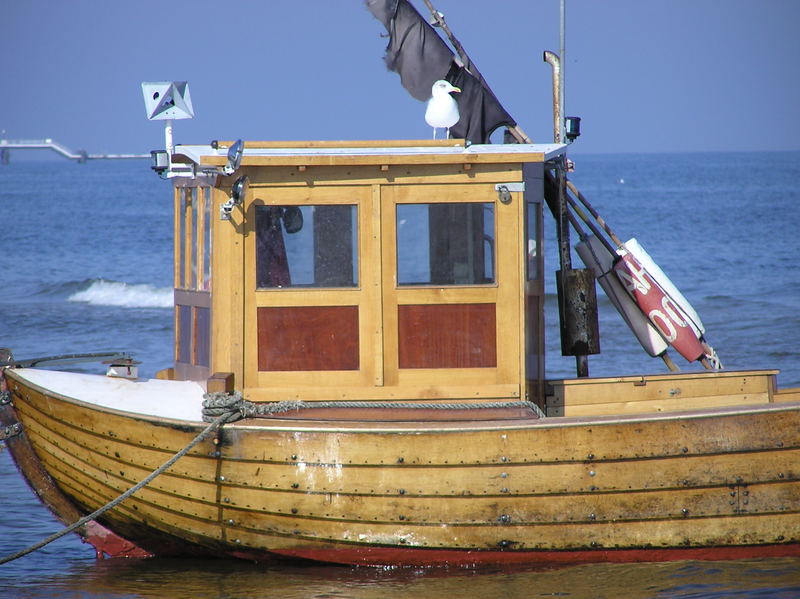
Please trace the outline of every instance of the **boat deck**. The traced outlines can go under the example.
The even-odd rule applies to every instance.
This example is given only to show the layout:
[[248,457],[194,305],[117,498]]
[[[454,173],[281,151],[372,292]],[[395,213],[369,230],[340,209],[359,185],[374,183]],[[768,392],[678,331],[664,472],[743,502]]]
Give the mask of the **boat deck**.
[[43,392],[49,394],[54,393],[79,402],[91,404],[116,411],[131,412],[145,416],[175,420],[202,422],[202,398],[204,391],[200,383],[189,381],[170,381],[155,379],[140,379],[134,380],[100,375],[38,369],[14,369],[14,375],[26,380]]
[[[694,405],[691,397],[685,397],[684,409],[674,411],[581,415],[540,418],[534,410],[523,407],[468,409],[330,407],[308,408],[238,421],[227,425],[236,428],[271,430],[290,429],[300,431],[367,431],[404,433],[429,431],[508,430],[524,428],[580,426],[589,423],[600,425],[640,421],[678,420],[713,417],[726,414],[758,413],[768,411],[796,410],[800,395],[791,390],[785,397],[765,402],[723,406]],[[13,369],[13,376],[26,380],[36,389],[50,396],[54,395],[81,404],[91,404],[110,411],[136,415],[143,418],[202,425],[202,404],[204,389],[196,382],[147,379],[131,380],[100,375],[33,369]]]

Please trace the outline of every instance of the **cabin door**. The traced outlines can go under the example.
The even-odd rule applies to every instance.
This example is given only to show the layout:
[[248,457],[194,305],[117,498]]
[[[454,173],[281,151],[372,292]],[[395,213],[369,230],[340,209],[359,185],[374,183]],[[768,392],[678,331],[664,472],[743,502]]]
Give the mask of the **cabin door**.
[[519,398],[521,371],[519,223],[522,210],[518,201],[502,204],[492,184],[439,185],[360,185],[250,188],[245,223],[245,385],[251,398],[266,400],[301,398],[340,399]]
[[413,397],[477,398],[482,397],[512,398],[520,396],[520,320],[518,241],[519,201],[506,204],[500,203],[494,185],[469,183],[441,185],[396,185],[384,190],[382,200],[384,356],[384,386],[405,389],[405,395]]
[[379,361],[381,338],[380,293],[380,247],[374,223],[375,210],[372,186],[320,186],[297,188],[251,188],[246,218],[245,288],[249,290],[245,295],[245,384],[252,397],[269,399],[301,397],[340,397],[354,395],[367,396],[366,390],[380,383]]

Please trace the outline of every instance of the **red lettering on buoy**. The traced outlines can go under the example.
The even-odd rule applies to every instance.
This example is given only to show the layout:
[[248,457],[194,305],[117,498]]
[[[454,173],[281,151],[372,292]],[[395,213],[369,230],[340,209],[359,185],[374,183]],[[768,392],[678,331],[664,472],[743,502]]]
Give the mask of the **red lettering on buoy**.
[[669,297],[645,269],[630,253],[626,253],[616,263],[613,268],[619,280],[648,319],[668,343],[690,363],[703,357],[704,351],[701,343],[687,322],[679,305]]
[[648,318],[669,344],[673,343],[677,338],[677,331],[670,318],[658,310],[652,310],[647,314]]

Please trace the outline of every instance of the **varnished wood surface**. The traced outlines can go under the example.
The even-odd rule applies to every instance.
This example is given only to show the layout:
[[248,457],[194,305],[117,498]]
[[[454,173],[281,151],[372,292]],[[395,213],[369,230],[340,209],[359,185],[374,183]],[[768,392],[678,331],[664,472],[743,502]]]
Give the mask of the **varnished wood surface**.
[[[35,452],[26,432],[22,430],[20,434],[5,440],[5,447],[10,453],[19,471],[24,477],[35,494],[63,524],[70,526],[86,515],[69,499],[50,475],[45,464]],[[144,550],[93,520],[90,520],[75,530],[77,534],[94,547],[97,557],[101,559],[106,556],[113,557],[151,557],[153,554]],[[18,421],[18,415],[11,404],[0,406],[0,425],[15,425]],[[2,387],[2,372],[0,372],[0,387]]]
[[496,336],[496,312],[494,304],[441,304],[437,305],[398,305],[399,368],[462,368],[493,367],[497,366]]
[[[500,146],[496,145],[478,146],[460,148],[451,143],[437,144],[428,143],[358,142],[343,145],[338,143],[300,142],[284,148],[260,144],[247,146],[241,162],[242,166],[335,166],[380,165],[455,164],[541,163],[564,152],[565,146],[550,144]],[[210,147],[186,145],[176,148],[175,157],[179,160],[189,159],[203,165],[225,166],[227,160],[227,154],[217,153]]]
[[[250,152],[236,176],[248,175],[250,185],[242,206],[233,208],[230,221],[212,222],[211,363],[203,378],[215,371],[232,372],[236,387],[255,400],[321,398],[331,386],[337,391],[326,399],[380,400],[388,398],[437,399],[486,398],[517,399],[541,385],[540,380],[531,388],[527,368],[523,321],[527,316],[521,298],[527,242],[524,233],[525,202],[540,196],[541,178],[523,173],[524,165],[540,167],[545,155],[564,150],[553,145],[458,149],[459,141],[297,142],[283,145],[279,142],[247,142]],[[259,290],[254,279],[255,259],[254,213],[257,206],[353,205],[357,211],[358,285],[348,288]],[[496,259],[491,271],[502,285],[397,286],[396,213],[398,205],[430,202],[492,205],[495,227],[490,233]],[[313,357],[277,348],[263,350],[266,335],[259,335],[259,315],[266,309],[343,307],[356,307],[358,323],[354,336],[357,347],[342,346],[349,352],[345,361],[332,358],[336,354],[314,342]],[[407,345],[409,326],[401,340],[399,312],[406,306],[454,307],[465,304],[493,304],[494,322],[484,324],[477,339],[458,346],[460,353],[455,358],[441,355],[411,365],[408,357],[422,355]],[[186,284],[187,258],[196,240],[203,245],[205,229],[198,231],[192,210],[176,208],[176,233],[187,233],[176,244],[179,287]],[[211,193],[213,216],[229,198],[235,177],[219,176]],[[530,177],[530,190],[511,193],[511,203],[499,202],[496,184],[519,183]],[[175,376],[195,378],[199,371],[176,367]],[[177,190],[176,201],[197,193],[190,188]],[[401,366],[401,341],[407,346]],[[298,327],[288,323],[286,330],[296,332]],[[416,349],[429,347],[427,343],[416,343]],[[188,150],[204,152],[199,145]]]
[[336,370],[359,370],[359,315],[357,306],[309,306],[305,307],[259,307],[257,313],[258,335],[258,363],[260,371],[313,371]]
[[[528,154],[489,154],[465,153],[433,156],[427,155],[320,155],[281,155],[275,156],[259,155],[251,155],[243,158],[242,165],[246,167],[253,166],[304,166],[327,167],[351,167],[367,165],[381,166],[386,165],[392,166],[423,165],[435,162],[442,164],[470,165],[529,162],[545,162],[546,153],[533,151]],[[220,156],[208,156],[201,159],[202,166],[225,166],[228,158]]]
[[[331,555],[372,548],[504,552],[535,561],[545,552],[761,546],[797,547],[800,540],[800,404],[779,403],[753,408],[743,407],[664,415],[451,423],[336,423],[260,420],[227,425],[215,441],[207,441],[103,519],[108,526],[150,550],[158,537],[183,539],[191,550],[235,554]],[[201,425],[156,420],[100,410],[25,387],[10,374],[14,402],[36,453],[63,492],[86,511],[101,506],[155,469],[196,434]]]
[[[523,306],[515,289],[520,280],[521,229],[516,222],[522,212],[522,193],[515,192],[513,204],[500,204],[489,173],[503,181],[520,179],[519,168],[461,174],[456,170],[420,185],[427,171],[445,168],[441,165],[408,166],[412,183],[391,173],[383,181],[365,185],[344,185],[351,171],[336,170],[342,180],[323,179],[308,187],[281,186],[268,175],[283,176],[285,171],[262,168],[247,171],[252,180],[241,222],[214,228],[228,238],[215,240],[227,249],[240,242],[245,256],[226,255],[222,266],[215,266],[213,303],[215,348],[212,369],[234,372],[237,387],[254,400],[297,399],[379,400],[390,398],[436,399],[480,397],[510,399],[521,398],[525,389],[524,345],[518,325]],[[253,231],[253,208],[262,205],[326,205],[343,203],[356,206],[359,256],[358,287],[348,288],[258,289],[254,278],[255,246]],[[496,272],[506,285],[396,286],[396,204],[432,201],[488,203],[495,205]],[[277,335],[259,334],[259,319],[272,309],[346,307],[357,307],[357,329],[352,335],[358,350],[343,363],[338,353],[318,343],[305,344],[318,356],[305,355],[298,361],[296,353],[274,346],[272,355],[264,362],[270,341]],[[413,305],[422,310],[458,310],[464,305],[479,304],[478,310],[493,311],[493,317],[484,318],[477,337],[457,347],[461,353],[454,359],[444,355],[410,364],[408,360],[401,361],[399,312]],[[286,321],[281,336],[290,340],[320,332]],[[227,305],[236,310],[243,302],[242,328],[229,316]],[[242,378],[231,361],[240,351],[245,370]],[[419,327],[405,325],[403,342],[420,332]],[[418,343],[403,354],[417,356],[426,343]],[[451,326],[437,337],[445,341],[457,333]],[[244,333],[244,347],[235,345],[240,330]],[[439,322],[427,320],[425,327],[436,327]],[[350,345],[335,344],[350,352]],[[227,330],[234,335],[229,345]]]
[[[247,389],[247,397],[254,401],[278,401],[290,399],[308,401],[352,400],[377,402],[389,400],[400,401],[429,401],[496,400],[515,401],[521,398],[518,384],[487,384],[486,380],[495,375],[495,369],[408,369],[399,376],[403,385],[364,386],[351,384],[347,379],[348,371],[341,371],[326,380],[317,377],[317,372],[311,372],[305,382],[298,377],[295,381],[286,384]],[[426,380],[433,373],[439,374],[442,380],[437,383],[430,383]],[[313,387],[308,381],[320,384]],[[418,370],[420,376],[414,377]]]
[[[328,423],[339,422],[385,423],[396,422],[414,423],[416,425],[421,422],[481,422],[503,420],[517,422],[539,418],[532,409],[525,407],[494,408],[490,407],[481,408],[479,404],[492,400],[472,401],[463,400],[450,409],[437,409],[420,407],[412,408],[359,407],[355,408],[343,407],[323,408],[305,407],[301,410],[285,412],[259,418],[259,420],[291,420],[307,422],[316,421]],[[473,404],[474,408],[461,408],[465,404]],[[313,406],[313,402],[306,402],[306,406]]]
[[800,402],[800,388],[789,388],[785,389],[781,389],[777,390],[773,397],[773,401],[778,402]]
[[755,405],[773,402],[776,395],[775,377],[778,371],[767,371],[732,372],[722,371],[698,373],[635,376],[611,378],[592,378],[549,381],[551,391],[546,399],[546,413],[550,416],[588,416],[621,414],[643,412],[666,412],[697,408],[710,408],[750,404]]

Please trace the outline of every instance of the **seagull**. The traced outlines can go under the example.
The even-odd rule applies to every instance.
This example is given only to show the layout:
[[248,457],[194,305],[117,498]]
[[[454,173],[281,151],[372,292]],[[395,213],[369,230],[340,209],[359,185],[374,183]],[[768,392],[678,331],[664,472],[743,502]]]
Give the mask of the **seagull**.
[[460,88],[454,86],[449,82],[445,80],[437,80],[432,87],[432,96],[428,101],[425,115],[425,119],[428,124],[433,127],[433,138],[436,139],[436,128],[446,128],[448,138],[449,136],[449,128],[457,123],[460,117],[457,103],[451,95],[451,92],[461,92]]

